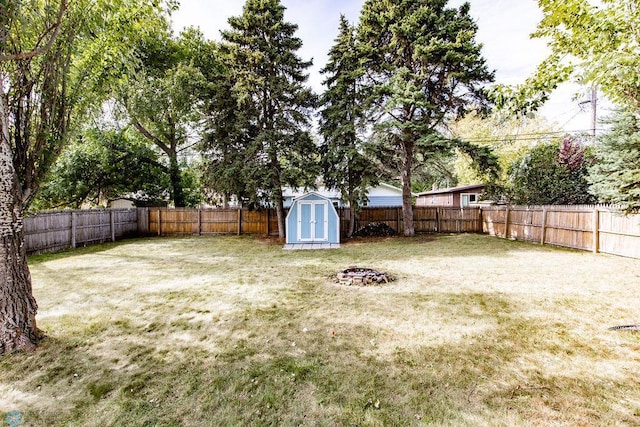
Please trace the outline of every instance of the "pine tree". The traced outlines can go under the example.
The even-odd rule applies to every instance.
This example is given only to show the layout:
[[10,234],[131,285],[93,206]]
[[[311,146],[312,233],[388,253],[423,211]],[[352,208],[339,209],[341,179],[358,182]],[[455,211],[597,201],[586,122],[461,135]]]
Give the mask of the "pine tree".
[[[446,8],[446,0],[367,0],[362,11],[358,34],[362,47],[364,65],[367,70],[367,84],[371,91],[368,101],[370,117],[378,121],[375,130],[386,147],[398,152],[403,193],[403,219],[405,235],[414,235],[411,188],[416,152],[428,154],[451,150],[453,143],[442,137],[442,131],[448,121],[465,113],[468,109],[487,106],[481,86],[493,80],[493,73],[488,70],[481,54],[481,45],[475,41],[477,26],[469,14],[469,3],[464,4],[458,9]],[[469,144],[464,144],[464,148],[470,149]]]
[[350,225],[349,236],[353,234],[355,225],[355,216],[359,206],[366,198],[366,187],[377,180],[371,163],[364,154],[363,140],[358,136],[358,126],[363,114],[359,86],[363,71],[359,62],[354,30],[345,17],[341,15],[338,36],[329,53],[328,63],[321,72],[327,76],[324,82],[327,88],[321,99],[320,132],[323,138],[320,148],[324,182],[329,188],[338,188],[350,207]]
[[257,197],[265,199],[277,209],[279,236],[285,237],[284,212],[282,190],[283,186],[313,186],[318,171],[315,165],[316,146],[310,134],[310,121],[317,97],[305,86],[308,76],[305,72],[311,65],[311,61],[304,61],[296,55],[303,43],[295,34],[298,26],[284,21],[284,9],[279,0],[247,0],[241,16],[229,18],[230,30],[223,32],[223,50],[230,56],[231,76],[235,84],[233,88],[238,103],[237,107],[245,113],[247,122],[255,129],[249,135],[243,172],[246,187]]
[[640,208],[640,115],[629,112],[618,112],[611,121],[612,127],[609,133],[602,136],[594,148],[595,156],[597,160],[590,170],[589,180],[591,184],[591,191],[598,196],[600,201],[619,204],[629,211]]

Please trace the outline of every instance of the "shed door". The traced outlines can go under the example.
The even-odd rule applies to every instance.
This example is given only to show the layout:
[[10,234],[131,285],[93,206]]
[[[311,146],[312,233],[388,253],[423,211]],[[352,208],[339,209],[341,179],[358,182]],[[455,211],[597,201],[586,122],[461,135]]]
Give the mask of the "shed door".
[[328,241],[328,203],[325,201],[300,201],[298,204],[298,240],[303,241]]

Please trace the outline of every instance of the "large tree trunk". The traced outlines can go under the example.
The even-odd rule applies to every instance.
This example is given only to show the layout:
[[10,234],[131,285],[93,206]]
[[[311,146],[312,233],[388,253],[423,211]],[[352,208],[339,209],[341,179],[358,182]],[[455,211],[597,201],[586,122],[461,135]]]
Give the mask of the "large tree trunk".
[[173,153],[170,157],[170,170],[171,192],[171,196],[175,207],[185,207],[185,199],[183,190],[181,173],[177,157],[177,154]]
[[356,203],[355,198],[352,193],[348,195],[349,213],[349,228],[347,232],[347,237],[350,238],[352,237],[355,231],[356,213]]
[[32,294],[31,279],[27,263],[23,226],[23,208],[19,182],[13,163],[12,152],[9,144],[8,123],[4,100],[0,100],[3,104],[0,109],[0,115],[2,135],[0,139],[0,354],[16,350],[33,350],[40,336],[35,319],[37,311],[37,304]]
[[411,184],[411,176],[413,157],[413,142],[407,141],[403,141],[402,146],[402,164],[401,168],[402,192],[402,208],[404,232],[404,236],[414,236],[415,234],[413,219]]
[[278,236],[282,239],[286,237],[285,220],[284,201],[282,196],[282,192],[280,189],[279,193],[276,189],[275,200],[277,217],[278,227]]

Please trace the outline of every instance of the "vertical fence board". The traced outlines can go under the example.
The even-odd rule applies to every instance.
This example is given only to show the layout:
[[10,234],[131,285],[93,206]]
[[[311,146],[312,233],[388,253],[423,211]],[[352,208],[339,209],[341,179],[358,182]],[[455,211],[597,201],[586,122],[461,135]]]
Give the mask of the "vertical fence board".
[[35,215],[26,217],[24,221],[25,229],[25,242],[27,253],[31,254],[53,252],[91,244],[104,242],[125,237],[138,235],[138,214],[137,209],[98,210],[58,211],[42,212]]

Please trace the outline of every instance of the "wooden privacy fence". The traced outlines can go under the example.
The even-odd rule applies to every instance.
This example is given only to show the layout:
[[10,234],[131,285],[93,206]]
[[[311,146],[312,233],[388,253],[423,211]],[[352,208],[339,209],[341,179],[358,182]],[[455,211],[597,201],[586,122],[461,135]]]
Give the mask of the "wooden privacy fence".
[[[473,208],[414,207],[414,226],[417,233],[437,232],[448,233],[480,232],[499,237],[631,257],[640,259],[640,215],[623,215],[605,206],[496,206]],[[140,208],[130,209],[66,211],[45,212],[25,218],[25,241],[28,254],[50,252],[141,235],[263,234],[273,235],[278,233],[277,218],[274,210],[251,211],[246,209],[187,209]],[[371,223],[386,223],[400,234],[404,232],[401,208],[376,208],[362,208],[356,224],[356,230]],[[341,230],[344,237],[349,227],[349,208],[340,208]]]
[[[493,206],[478,208],[413,207],[414,227],[417,233],[439,232],[444,233],[484,233],[499,237],[604,253],[640,258],[640,215],[622,215],[604,205],[572,206]],[[252,234],[275,235],[278,231],[275,210],[252,211],[244,209],[182,209],[144,208],[144,213],[138,216],[146,219],[148,226],[139,228],[141,232],[156,235],[189,234],[193,235],[210,234]],[[384,223],[403,235],[402,209],[398,207],[366,207],[361,210],[356,225],[356,230],[371,223]],[[341,219],[341,235],[345,236],[349,227],[349,208],[339,208],[338,212]]]
[[[451,233],[480,232],[482,229],[481,212],[480,208],[467,208],[463,209],[442,207],[413,207],[413,220],[415,233],[426,233],[430,232]],[[396,230],[398,234],[404,234],[404,225],[401,207],[385,208],[372,207],[362,209],[357,220],[355,229],[357,230],[371,223],[384,223]],[[344,208],[341,217],[341,228],[344,236],[348,230],[349,208]]]
[[278,234],[277,216],[274,209],[267,209],[256,211],[245,209],[201,209],[179,208],[174,209],[158,208],[142,208],[147,213],[141,216],[148,218],[148,228],[141,230],[144,234],[157,235],[196,235],[219,234],[261,234],[265,235]]
[[571,248],[618,255],[636,258],[640,258],[640,215],[625,215],[605,206],[591,205],[577,206],[516,206],[482,207],[483,232],[493,236]]
[[[252,211],[245,209],[188,209],[144,208],[149,212],[141,217],[148,217],[148,229],[143,231],[148,234],[159,235],[254,234],[278,235],[277,215],[274,209],[266,209],[259,211]],[[481,212],[479,208],[470,208],[466,209],[454,208],[414,207],[414,226],[416,232],[478,232],[482,231]],[[362,209],[356,224],[356,230],[371,223],[385,223],[400,234],[404,232],[401,208],[372,207]],[[341,235],[346,236],[349,226],[350,208],[338,208],[341,221]]]
[[25,241],[27,253],[31,254],[60,251],[90,244],[101,243],[108,241],[114,241],[120,238],[138,235],[138,211],[134,209],[125,209],[121,210],[84,210],[43,212],[36,215],[26,217],[24,221]]

